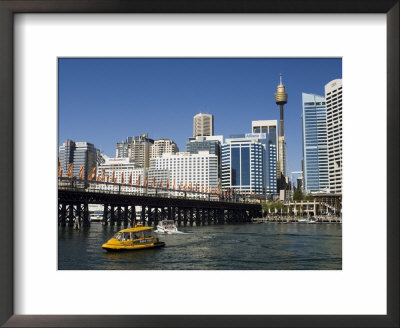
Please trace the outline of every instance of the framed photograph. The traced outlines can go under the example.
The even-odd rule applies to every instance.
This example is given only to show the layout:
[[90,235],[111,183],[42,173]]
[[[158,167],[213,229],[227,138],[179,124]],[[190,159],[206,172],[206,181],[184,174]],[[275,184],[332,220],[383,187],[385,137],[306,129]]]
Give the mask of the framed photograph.
[[327,326],[392,327],[399,326],[398,261],[398,160],[399,2],[286,1],[213,3],[92,1],[86,3],[62,1],[0,1],[1,85],[1,184],[2,218],[0,222],[1,276],[0,323],[5,326],[208,326],[323,327]]
[[[341,165],[331,174],[332,191],[328,193],[328,149],[338,152],[331,160],[341,162],[341,141],[342,58],[75,58],[58,58],[58,132],[59,136],[58,211],[58,270],[342,270],[342,230],[340,177]],[[199,113],[199,104],[203,102],[207,105]],[[112,113],[112,122],[104,119]],[[301,167],[304,159],[304,180]],[[279,69],[288,73],[284,78]]]

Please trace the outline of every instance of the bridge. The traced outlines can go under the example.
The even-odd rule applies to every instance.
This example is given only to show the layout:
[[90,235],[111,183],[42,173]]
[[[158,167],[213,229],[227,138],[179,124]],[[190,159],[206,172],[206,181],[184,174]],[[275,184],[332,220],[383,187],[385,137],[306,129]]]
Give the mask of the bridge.
[[231,193],[203,192],[196,191],[114,183],[91,180],[83,180],[75,178],[58,177],[58,222],[61,227],[78,225],[89,226],[90,222],[88,204],[102,204],[104,208],[102,224],[133,226],[135,221],[140,222],[144,225],[157,225],[158,221],[168,219],[176,221],[178,225],[184,225],[196,223],[196,225],[249,222],[254,218],[262,216],[261,204],[249,195]]

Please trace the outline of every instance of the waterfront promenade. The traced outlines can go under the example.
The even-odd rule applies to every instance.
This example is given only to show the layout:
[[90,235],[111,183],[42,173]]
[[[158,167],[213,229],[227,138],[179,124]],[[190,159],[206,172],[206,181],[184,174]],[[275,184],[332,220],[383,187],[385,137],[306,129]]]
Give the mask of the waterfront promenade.
[[342,218],[334,216],[319,216],[310,218],[306,218],[298,216],[297,217],[289,216],[288,217],[282,216],[266,216],[268,217],[258,218],[253,218],[251,221],[254,223],[269,223],[267,222],[276,223],[306,223],[310,224],[317,223],[342,223]]

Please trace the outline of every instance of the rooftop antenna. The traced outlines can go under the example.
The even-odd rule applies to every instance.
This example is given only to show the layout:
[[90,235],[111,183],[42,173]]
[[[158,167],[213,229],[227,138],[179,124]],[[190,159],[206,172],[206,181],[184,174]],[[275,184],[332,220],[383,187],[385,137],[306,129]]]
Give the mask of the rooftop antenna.
[[282,73],[280,73],[280,85],[282,85]]

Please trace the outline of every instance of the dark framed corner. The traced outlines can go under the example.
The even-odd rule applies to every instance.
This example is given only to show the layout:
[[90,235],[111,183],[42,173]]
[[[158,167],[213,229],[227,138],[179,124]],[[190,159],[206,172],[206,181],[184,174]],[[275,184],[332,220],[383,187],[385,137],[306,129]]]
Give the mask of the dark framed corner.
[[[399,190],[399,95],[399,17],[400,5],[398,0],[272,0],[268,1],[244,0],[233,0],[229,1],[215,0],[196,1],[178,0],[167,1],[163,0],[95,0],[87,1],[41,0],[36,1],[0,0],[0,145],[2,152],[0,159],[0,200],[1,204],[0,225],[0,324],[6,327],[131,327],[160,327],[164,326],[177,327],[348,327],[399,327],[399,212],[398,208]],[[333,315],[253,316],[190,316],[186,315],[160,316],[133,316],[47,315],[14,315],[13,248],[13,206],[16,206],[13,183],[13,56],[13,39],[14,17],[18,13],[385,13],[387,17],[387,246],[387,315],[349,316]]]

